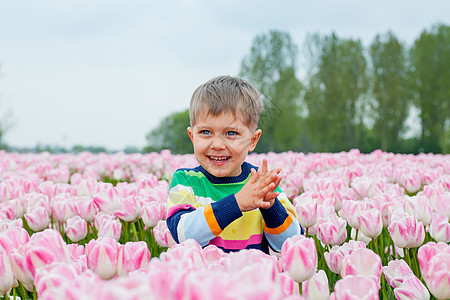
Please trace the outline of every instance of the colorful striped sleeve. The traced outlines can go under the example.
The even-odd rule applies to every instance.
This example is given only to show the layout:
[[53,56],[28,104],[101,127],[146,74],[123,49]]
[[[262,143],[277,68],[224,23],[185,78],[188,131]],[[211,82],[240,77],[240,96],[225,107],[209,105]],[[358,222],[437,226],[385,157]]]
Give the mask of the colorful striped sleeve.
[[186,173],[177,171],[172,178],[171,186],[169,192],[167,220],[168,227],[175,241],[179,243],[191,238],[196,240],[202,246],[206,246],[209,242],[223,231],[226,226],[242,215],[235,198],[234,195],[229,195],[218,201],[213,201],[210,199],[209,203],[204,203],[205,198],[199,203],[195,194],[186,177]]
[[286,239],[295,235],[304,233],[297,220],[295,210],[289,200],[284,193],[280,193],[273,206],[268,209],[260,209],[262,215],[264,220],[264,233],[272,249],[278,252],[281,251],[282,245]]

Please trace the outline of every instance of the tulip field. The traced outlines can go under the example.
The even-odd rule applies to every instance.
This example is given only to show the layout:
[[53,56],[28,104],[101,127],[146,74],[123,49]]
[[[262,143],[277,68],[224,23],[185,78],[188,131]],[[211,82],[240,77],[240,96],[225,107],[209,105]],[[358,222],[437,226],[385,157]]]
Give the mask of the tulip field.
[[285,241],[280,253],[265,254],[257,249],[228,253],[213,245],[202,248],[194,239],[176,245],[165,223],[166,207],[171,176],[177,168],[197,166],[194,155],[173,155],[168,151],[144,154],[90,154],[11,153],[0,151],[0,297],[7,299],[319,299],[450,299],[450,155],[426,154],[412,155],[388,153],[378,150],[367,155],[354,149],[340,153],[280,153],[250,154],[246,161],[259,166],[265,157],[271,168],[282,168],[283,179],[280,186],[296,208],[298,221],[305,230],[305,235],[294,236]]

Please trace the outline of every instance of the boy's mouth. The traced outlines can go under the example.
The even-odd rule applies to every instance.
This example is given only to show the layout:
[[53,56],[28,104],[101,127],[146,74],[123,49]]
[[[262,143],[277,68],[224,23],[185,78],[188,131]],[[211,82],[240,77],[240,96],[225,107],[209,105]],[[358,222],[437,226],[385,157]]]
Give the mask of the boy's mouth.
[[215,164],[222,164],[226,162],[228,159],[229,161],[230,156],[208,156],[209,159]]

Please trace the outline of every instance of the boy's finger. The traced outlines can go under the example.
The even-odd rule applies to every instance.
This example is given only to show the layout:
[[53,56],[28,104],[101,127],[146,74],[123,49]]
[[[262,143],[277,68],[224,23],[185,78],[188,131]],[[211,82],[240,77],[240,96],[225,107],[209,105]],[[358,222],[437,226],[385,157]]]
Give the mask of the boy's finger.
[[277,178],[275,182],[274,180],[274,182],[277,188],[281,182],[281,180],[284,178],[280,175],[279,174]]
[[270,201],[276,199],[280,193],[278,192],[269,192],[269,194],[268,192],[264,198],[264,201]]
[[268,171],[268,165],[267,160],[268,159],[264,158],[262,163],[262,167],[260,168],[262,168],[262,172],[265,173]]
[[270,183],[261,189],[260,193],[265,196],[267,193],[272,192],[273,192],[273,191],[276,187],[273,182],[270,182]]
[[249,182],[252,183],[256,182],[258,175],[257,177],[257,173],[255,169],[251,169],[251,174],[249,179],[248,182],[249,184]]

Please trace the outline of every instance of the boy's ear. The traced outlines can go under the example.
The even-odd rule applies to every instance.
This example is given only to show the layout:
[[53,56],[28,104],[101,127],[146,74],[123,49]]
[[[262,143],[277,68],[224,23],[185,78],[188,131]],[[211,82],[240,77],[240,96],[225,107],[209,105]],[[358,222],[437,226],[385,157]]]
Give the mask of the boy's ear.
[[250,152],[254,150],[260,138],[262,133],[261,129],[257,129],[253,134],[250,144],[249,151]]
[[193,135],[192,128],[191,127],[187,127],[187,132],[191,140],[192,143],[193,141]]

